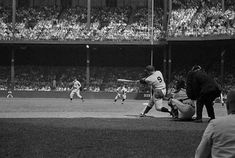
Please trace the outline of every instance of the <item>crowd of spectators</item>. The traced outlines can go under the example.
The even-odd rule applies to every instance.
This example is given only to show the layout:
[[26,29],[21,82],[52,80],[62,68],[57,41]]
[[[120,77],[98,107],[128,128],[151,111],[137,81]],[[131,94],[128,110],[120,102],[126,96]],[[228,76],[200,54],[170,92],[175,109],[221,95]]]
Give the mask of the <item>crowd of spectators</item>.
[[[120,8],[91,8],[91,22],[90,29],[87,28],[87,9],[82,7],[67,8],[62,10],[56,7],[47,7],[33,8],[17,8],[16,17],[16,27],[15,38],[23,40],[73,40],[106,41],[143,41],[150,40],[151,31],[148,11],[148,8],[138,8],[134,9],[130,7]],[[199,1],[191,1],[175,0],[173,2],[173,6],[169,21],[168,30],[168,36],[195,36],[218,35],[222,34],[233,35],[235,31],[235,8],[234,3],[226,3],[225,11],[222,11],[221,3],[207,3],[205,4]],[[13,36],[11,9],[0,7],[0,40],[10,40]],[[154,40],[158,40],[163,37],[163,28],[162,26],[163,12],[162,8],[155,8],[154,25]]]
[[[86,8],[78,7],[65,9],[62,11],[53,7],[44,7],[40,8],[21,8],[17,10],[16,18],[17,16],[15,38],[23,40],[79,40],[102,41],[121,41],[125,40],[129,41],[138,40],[149,40],[150,38],[146,13],[148,9],[144,8],[134,12],[129,7],[125,8],[92,8],[91,13],[91,24],[89,30],[87,27],[87,13]],[[7,40],[12,39],[12,27],[10,10],[6,9],[0,8],[0,26],[1,30],[0,35],[0,40]],[[154,37],[156,41],[159,36],[160,32],[160,28],[154,27]],[[157,16],[155,19],[159,18]],[[130,19],[132,21],[130,24]]]
[[185,6],[174,10],[172,12],[170,19],[168,31],[169,31],[169,36],[194,36],[199,37],[197,36],[220,35],[234,35],[235,31],[235,4],[233,3],[227,3],[228,5],[223,12],[220,1],[212,1],[210,2],[202,1],[199,3],[197,3],[193,5],[188,6],[182,5],[180,6]]
[[[68,91],[72,88],[71,84],[75,76],[81,83],[84,91],[100,92],[98,91],[114,92],[119,85],[120,87],[122,83],[116,81],[119,78],[134,79],[138,79],[142,69],[137,67],[132,68],[120,67],[90,67],[90,76],[89,85],[87,85],[86,78],[86,67],[70,67],[72,66],[64,67],[32,66],[15,66],[15,77],[14,79],[15,83],[14,88],[15,90],[38,91],[49,91],[53,90],[58,91]],[[10,74],[10,67],[1,66],[0,69],[1,74],[0,79],[0,90],[7,90],[11,81]],[[138,92],[141,90],[138,84],[127,84],[128,90],[130,92]]]

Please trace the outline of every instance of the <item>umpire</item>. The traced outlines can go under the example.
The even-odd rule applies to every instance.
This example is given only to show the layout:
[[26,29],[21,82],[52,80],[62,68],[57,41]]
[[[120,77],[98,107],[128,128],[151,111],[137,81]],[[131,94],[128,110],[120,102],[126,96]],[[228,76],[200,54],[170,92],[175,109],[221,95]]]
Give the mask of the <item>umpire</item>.
[[213,119],[215,119],[215,115],[213,106],[214,102],[213,102],[216,98],[220,96],[221,90],[219,86],[215,81],[215,80],[208,75],[205,71],[203,71],[199,65],[195,65],[192,69],[188,74],[186,84],[187,84],[186,91],[187,95],[191,100],[195,100],[197,101],[196,106],[196,117],[195,122],[202,122],[202,116],[203,106],[205,105],[209,117],[210,117],[209,121]]

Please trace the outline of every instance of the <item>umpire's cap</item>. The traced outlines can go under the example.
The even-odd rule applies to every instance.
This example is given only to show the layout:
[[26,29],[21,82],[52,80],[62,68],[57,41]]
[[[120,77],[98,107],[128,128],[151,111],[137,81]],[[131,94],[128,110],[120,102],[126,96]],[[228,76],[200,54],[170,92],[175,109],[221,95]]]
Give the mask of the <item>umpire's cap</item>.
[[154,66],[150,65],[148,65],[147,67],[146,65],[145,71],[150,72],[156,71],[155,70]]
[[232,114],[230,113],[235,114],[235,89],[233,89],[228,93],[227,98],[226,105],[228,114]]
[[197,71],[202,69],[201,66],[197,65],[194,65],[191,70],[193,71]]

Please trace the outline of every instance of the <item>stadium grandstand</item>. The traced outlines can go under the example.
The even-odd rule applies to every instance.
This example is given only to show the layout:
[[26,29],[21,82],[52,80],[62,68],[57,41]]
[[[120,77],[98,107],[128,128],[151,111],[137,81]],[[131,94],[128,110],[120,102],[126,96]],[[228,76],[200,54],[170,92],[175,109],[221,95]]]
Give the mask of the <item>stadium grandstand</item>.
[[[117,78],[139,79],[145,65],[151,64],[163,71],[169,87],[175,78],[186,76],[188,70],[195,64],[199,64],[218,80],[225,89],[231,88],[235,84],[234,74],[235,63],[233,63],[235,47],[235,0],[133,0],[0,0],[0,45],[1,49],[0,82],[0,89],[4,91],[10,89],[18,91],[68,91],[69,83],[75,75],[81,81],[87,91],[97,92],[101,91],[112,92],[118,85]],[[146,91],[146,87],[130,84],[129,91],[134,93]]]

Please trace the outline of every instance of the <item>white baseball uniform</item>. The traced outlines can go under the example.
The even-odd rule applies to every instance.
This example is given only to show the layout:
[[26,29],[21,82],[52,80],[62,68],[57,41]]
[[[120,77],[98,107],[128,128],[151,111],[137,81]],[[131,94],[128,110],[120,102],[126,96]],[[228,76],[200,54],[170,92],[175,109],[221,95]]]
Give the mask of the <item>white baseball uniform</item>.
[[83,98],[82,97],[80,94],[81,83],[77,80],[75,80],[74,79],[73,84],[72,90],[70,94],[70,98],[74,98],[73,97],[75,93],[79,98]]
[[127,89],[127,87],[126,89],[123,85],[123,87],[118,87],[116,91],[117,93],[116,97],[115,98],[116,101],[118,98],[126,99]]
[[145,79],[145,82],[151,86],[152,88],[152,96],[149,101],[149,105],[147,106],[153,107],[154,104],[156,109],[156,110],[160,111],[163,106],[163,98],[166,93],[166,86],[162,73],[159,71],[155,71],[155,72]]

